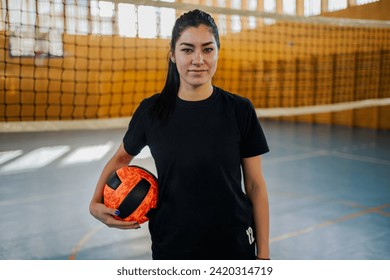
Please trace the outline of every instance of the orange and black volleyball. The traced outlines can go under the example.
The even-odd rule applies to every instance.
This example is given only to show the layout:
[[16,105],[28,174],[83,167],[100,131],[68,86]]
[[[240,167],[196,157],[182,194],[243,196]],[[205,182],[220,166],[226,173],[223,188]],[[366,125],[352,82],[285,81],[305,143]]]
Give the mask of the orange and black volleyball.
[[107,180],[103,194],[103,201],[106,206],[113,209],[118,209],[121,213],[115,218],[126,221],[134,221],[140,224],[149,220],[150,216],[157,206],[158,188],[158,183],[156,177],[149,171],[139,166],[129,165],[121,168],[112,173]]

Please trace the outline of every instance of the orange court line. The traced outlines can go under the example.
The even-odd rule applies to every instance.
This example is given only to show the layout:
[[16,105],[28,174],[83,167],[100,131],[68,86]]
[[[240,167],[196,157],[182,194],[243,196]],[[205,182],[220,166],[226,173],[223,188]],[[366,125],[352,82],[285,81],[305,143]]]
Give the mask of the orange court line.
[[369,213],[377,213],[386,217],[390,217],[390,213],[385,212],[380,210],[382,209],[390,207],[390,204],[386,204],[379,206],[365,209],[361,211],[350,214],[331,220],[326,221],[322,223],[318,224],[299,230],[295,231],[275,237],[270,239],[270,243],[272,243],[290,238],[300,235],[331,225],[338,223],[358,217]]
[[88,240],[92,238],[94,235],[105,227],[106,226],[103,225],[99,226],[90,231],[86,234],[83,237],[73,248],[69,257],[67,258],[70,260],[75,260],[77,255],[82,247],[86,244]]
[[[348,220],[370,213],[376,213],[386,217],[390,217],[390,213],[385,212],[380,210],[390,207],[390,203],[386,204],[380,206],[369,208],[350,214],[340,217],[336,219],[326,221],[322,223],[318,224],[299,230],[278,236],[270,239],[270,243],[272,243],[294,237],[303,234],[331,225],[342,222]],[[80,240],[73,248],[68,258],[70,260],[75,260],[79,252],[84,245],[97,233],[105,227],[104,224],[93,229],[83,236]]]

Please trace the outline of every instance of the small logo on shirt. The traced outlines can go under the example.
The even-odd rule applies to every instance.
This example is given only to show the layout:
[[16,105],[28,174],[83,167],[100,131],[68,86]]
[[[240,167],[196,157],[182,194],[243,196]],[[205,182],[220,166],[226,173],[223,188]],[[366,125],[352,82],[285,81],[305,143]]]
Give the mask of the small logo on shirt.
[[246,230],[246,234],[248,235],[249,244],[251,244],[255,241],[253,229],[250,227]]

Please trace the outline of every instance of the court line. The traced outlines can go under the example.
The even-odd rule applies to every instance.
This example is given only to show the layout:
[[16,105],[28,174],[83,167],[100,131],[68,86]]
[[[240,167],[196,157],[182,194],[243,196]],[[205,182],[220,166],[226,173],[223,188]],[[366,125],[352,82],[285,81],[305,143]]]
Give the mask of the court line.
[[271,164],[275,164],[287,162],[291,161],[308,159],[316,157],[326,156],[340,158],[364,162],[377,164],[390,166],[390,161],[388,160],[374,158],[365,156],[355,155],[349,153],[334,151],[318,150],[316,151],[306,152],[294,155],[283,156],[283,157],[268,158],[264,161],[264,165]]
[[75,260],[77,255],[82,247],[98,232],[107,226],[104,225],[101,225],[97,227],[86,233],[72,249],[71,253],[68,258],[70,260]]
[[386,208],[390,207],[390,202],[389,204],[385,204],[380,206],[369,208],[350,214],[334,219],[325,221],[326,222],[321,223],[311,226],[295,231],[289,233],[274,237],[270,239],[270,243],[278,242],[279,241],[294,237],[322,228],[352,219],[366,214],[373,213],[377,213],[382,215],[386,217],[390,217],[390,215],[386,215],[389,214],[380,210]]
[[328,154],[328,152],[323,150],[317,150],[319,151],[314,151],[310,152],[297,154],[293,155],[284,156],[282,157],[268,158],[265,160],[264,161],[263,165],[282,163],[292,161],[308,159],[316,157],[327,156]]
[[371,157],[355,155],[348,153],[333,151],[329,152],[329,155],[340,158],[348,159],[365,162],[377,164],[387,165],[390,166],[390,161],[386,160],[379,159]]
[[[354,208],[367,209],[367,207],[362,205],[355,202],[348,201],[342,200],[340,200],[336,202],[338,202],[340,203]],[[379,209],[379,210],[373,212],[381,215],[386,217],[390,217],[390,212],[383,211]],[[384,208],[386,208],[385,206]]]
[[100,231],[106,228],[109,228],[104,224],[101,225],[96,227],[87,232],[76,244],[72,249],[70,254],[68,257],[69,260],[76,260],[77,256],[81,250],[90,239]]
[[[390,217],[390,213],[385,212],[380,210],[382,209],[390,207],[390,204],[386,204],[379,206],[365,209],[361,211],[343,216],[335,219],[326,221],[322,223],[299,230],[282,235],[275,237],[270,239],[270,243],[272,243],[294,237],[322,228],[352,219],[366,214],[372,213],[376,213],[381,215],[385,217]],[[82,247],[96,234],[106,226],[104,224],[93,229],[85,234],[73,248],[68,258],[70,260],[75,260]],[[359,207],[357,204],[355,207]]]

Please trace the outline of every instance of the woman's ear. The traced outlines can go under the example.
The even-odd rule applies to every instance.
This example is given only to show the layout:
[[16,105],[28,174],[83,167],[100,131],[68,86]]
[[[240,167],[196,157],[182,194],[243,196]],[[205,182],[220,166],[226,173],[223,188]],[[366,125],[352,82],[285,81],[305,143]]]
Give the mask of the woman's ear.
[[172,50],[170,50],[169,54],[171,62],[175,64],[176,62],[174,55]]

